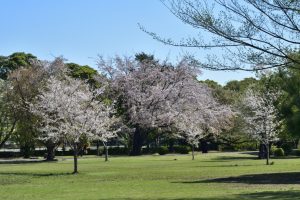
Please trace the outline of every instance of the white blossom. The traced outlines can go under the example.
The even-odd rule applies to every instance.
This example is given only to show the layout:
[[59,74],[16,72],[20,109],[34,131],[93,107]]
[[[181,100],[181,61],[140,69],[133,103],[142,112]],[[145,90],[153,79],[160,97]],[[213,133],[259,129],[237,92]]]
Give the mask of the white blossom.
[[182,59],[178,64],[174,66],[167,63],[160,63],[154,60],[143,61],[143,62],[125,58],[117,57],[113,60],[106,62],[101,58],[99,65],[101,70],[111,79],[113,89],[118,93],[118,97],[125,111],[125,118],[130,125],[146,128],[165,128],[169,129],[175,128],[179,132],[180,136],[186,138],[191,145],[197,145],[198,141],[209,133],[218,133],[229,126],[233,113],[229,107],[220,105],[212,95],[212,91],[204,84],[199,82],[196,78],[199,74],[199,70],[191,63],[186,59]]
[[274,104],[278,96],[278,94],[272,91],[267,91],[261,92],[257,90],[252,89],[248,89],[246,92],[243,104],[244,104],[248,112],[245,116],[245,119],[248,125],[246,131],[255,139],[268,146],[272,142],[278,140],[278,127],[280,122],[278,120],[278,112]]
[[199,140],[205,137],[209,134],[217,135],[223,130],[229,129],[232,125],[232,118],[235,114],[228,105],[222,105],[213,97],[212,90],[205,85],[206,84],[201,84],[195,80],[191,78],[184,86],[181,91],[182,98],[174,105],[174,109],[178,109],[179,114],[176,118],[176,122],[175,125],[184,137],[186,138],[187,142],[193,146],[198,146]]
[[57,141],[62,139],[65,140],[74,152],[74,158],[76,158],[76,170],[74,166],[74,172],[77,172],[77,155],[80,141],[82,138],[91,139],[97,138],[99,140],[106,141],[114,136],[114,134],[108,131],[111,119],[110,113],[112,108],[98,100],[96,100],[100,90],[95,92],[91,91],[88,85],[82,81],[70,78],[65,76],[62,80],[55,77],[50,77],[45,87],[37,97],[35,102],[30,107],[32,112],[40,118],[40,131],[43,132],[41,139]]

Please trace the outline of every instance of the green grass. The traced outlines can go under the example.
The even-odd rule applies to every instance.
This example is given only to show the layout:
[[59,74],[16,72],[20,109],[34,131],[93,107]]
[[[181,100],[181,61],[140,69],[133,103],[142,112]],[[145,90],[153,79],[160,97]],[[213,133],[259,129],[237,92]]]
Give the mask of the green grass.
[[0,200],[29,200],[85,199],[89,200],[108,199],[158,199],[162,200],[173,199],[202,200],[206,199],[211,200],[236,200],[245,199],[284,200],[297,199],[300,194],[300,159],[274,159],[275,165],[266,166],[264,160],[259,160],[254,156],[243,153],[210,153],[206,155],[198,154],[193,162],[190,155],[176,155],[129,157],[111,157],[109,162],[104,162],[102,158],[88,157],[79,160],[79,174],[71,175],[73,164],[71,159],[56,162],[48,163],[8,164],[0,164]]

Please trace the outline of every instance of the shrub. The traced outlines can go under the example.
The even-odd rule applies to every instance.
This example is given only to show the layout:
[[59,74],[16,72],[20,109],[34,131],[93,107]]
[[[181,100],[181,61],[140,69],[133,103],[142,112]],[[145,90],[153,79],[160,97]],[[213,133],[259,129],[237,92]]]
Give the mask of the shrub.
[[274,155],[275,150],[276,152],[277,147],[275,145],[271,145],[270,150],[270,155]]
[[73,156],[74,154],[75,153],[71,150],[67,150],[63,151],[56,151],[55,154],[57,156]]
[[174,146],[174,151],[175,153],[184,154],[188,154],[191,149],[189,146]]
[[293,148],[293,144],[287,142],[287,143],[282,144],[281,147],[284,151],[286,156],[287,155],[288,155],[292,152]]
[[129,149],[125,147],[115,147],[107,149],[109,150],[109,154],[112,155],[128,155],[129,153]]
[[276,157],[280,157],[285,155],[284,150],[281,148],[277,148],[274,152],[274,156]]
[[13,152],[3,151],[5,152],[0,152],[0,158],[9,158],[20,157],[21,156],[20,152]]
[[294,149],[294,153],[296,156],[300,156],[300,149],[296,149],[295,151]]
[[142,148],[142,152],[143,156],[145,154],[154,154],[156,151],[156,149],[152,147],[150,148]]
[[162,147],[158,147],[156,150],[156,154],[157,153],[160,155],[164,155],[168,153],[169,152],[167,147],[163,146],[160,146]]
[[[111,155],[128,155],[129,151],[129,149],[125,147],[109,147],[108,145],[108,154]],[[105,154],[105,150],[104,147],[99,147],[99,155],[103,155]],[[95,155],[98,153],[95,151],[94,155]]]

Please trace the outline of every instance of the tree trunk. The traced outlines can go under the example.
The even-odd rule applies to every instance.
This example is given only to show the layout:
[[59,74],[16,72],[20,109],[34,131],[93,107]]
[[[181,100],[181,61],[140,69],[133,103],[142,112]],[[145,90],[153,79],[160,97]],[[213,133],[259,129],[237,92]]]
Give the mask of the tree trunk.
[[138,127],[137,127],[133,136],[132,149],[130,153],[131,156],[137,156],[142,154],[142,148],[144,139],[142,129]]
[[270,157],[269,151],[269,147],[270,149],[269,144],[264,145],[266,146],[266,165],[269,165],[269,155]]
[[160,137],[158,136],[155,140],[155,146],[157,149],[160,145]]
[[173,139],[169,139],[169,152],[172,152],[173,154],[174,150],[174,140]]
[[13,124],[9,132],[10,133],[6,133],[8,134],[2,139],[4,140],[0,141],[0,149],[3,147],[12,134],[14,132],[17,121],[18,120],[14,120]]
[[100,145],[98,140],[96,146],[97,156],[100,156],[99,147]]
[[108,160],[108,148],[106,144],[104,144],[105,152],[105,162],[109,161]]
[[74,150],[74,169],[73,174],[77,174],[78,172],[78,159],[77,161],[78,157],[78,150],[77,143],[74,147],[73,152]]
[[295,138],[295,149],[298,149],[299,141],[298,137],[296,140]]
[[62,156],[66,155],[65,154],[65,142],[63,142],[62,151]]
[[192,145],[192,160],[195,160],[194,151],[194,145]]
[[267,157],[267,152],[266,154],[267,149],[266,151],[266,145],[265,145],[261,143],[259,147],[259,156],[258,154],[259,159],[266,159]]
[[55,157],[55,144],[52,142],[48,142],[46,146],[47,150],[47,154],[46,159],[48,161],[53,161]]

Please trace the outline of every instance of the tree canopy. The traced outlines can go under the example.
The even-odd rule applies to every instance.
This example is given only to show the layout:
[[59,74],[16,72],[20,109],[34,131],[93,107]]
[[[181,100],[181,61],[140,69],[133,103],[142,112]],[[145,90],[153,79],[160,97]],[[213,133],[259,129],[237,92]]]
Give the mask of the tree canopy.
[[99,75],[97,71],[97,70],[94,69],[87,65],[81,65],[74,63],[66,63],[67,68],[69,69],[69,73],[71,77],[76,78],[78,78],[82,80],[86,80],[89,84],[93,86],[97,86],[97,81],[95,80],[95,76]]
[[0,56],[0,78],[3,79],[7,79],[8,74],[14,70],[19,68],[20,67],[29,67],[32,61],[37,59],[37,57],[29,53],[20,52],[16,52],[8,56]]

